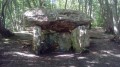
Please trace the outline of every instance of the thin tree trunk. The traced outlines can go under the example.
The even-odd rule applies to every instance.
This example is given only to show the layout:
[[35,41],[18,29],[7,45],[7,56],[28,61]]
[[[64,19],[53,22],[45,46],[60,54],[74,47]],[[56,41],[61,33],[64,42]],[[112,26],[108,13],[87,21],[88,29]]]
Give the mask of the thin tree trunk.
[[79,6],[78,5],[79,11],[81,6],[80,5],[80,0],[78,0]]
[[[3,2],[3,5],[2,5],[1,16],[0,16],[0,33],[3,37],[10,37],[10,36],[13,36],[14,34],[5,28],[5,15],[4,14],[6,14],[4,13],[5,12],[5,8],[8,3],[9,0],[7,0],[5,2]],[[4,1],[4,0],[3,0]]]
[[0,24],[0,29],[5,28],[5,14],[4,11],[5,13],[5,8],[8,2],[8,0],[6,0],[4,3],[4,0],[2,1],[2,5],[3,3],[1,11]]
[[66,0],[65,5],[65,10],[67,7],[67,0]]

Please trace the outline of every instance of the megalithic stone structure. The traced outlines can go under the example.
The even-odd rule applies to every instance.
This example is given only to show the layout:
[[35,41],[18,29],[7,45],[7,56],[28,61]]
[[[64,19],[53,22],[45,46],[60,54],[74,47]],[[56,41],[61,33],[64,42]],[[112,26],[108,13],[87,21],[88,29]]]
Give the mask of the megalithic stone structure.
[[72,49],[73,50],[76,52],[81,52],[84,48],[89,46],[89,36],[88,31],[87,29],[89,24],[91,23],[92,19],[90,18],[85,14],[79,11],[66,9],[52,9],[54,10],[49,9],[45,9],[41,8],[42,9],[35,9],[29,10],[24,13],[24,22],[27,27],[33,26],[34,27],[33,32],[33,49],[38,55],[41,51],[41,53],[46,53],[50,51],[68,51]]

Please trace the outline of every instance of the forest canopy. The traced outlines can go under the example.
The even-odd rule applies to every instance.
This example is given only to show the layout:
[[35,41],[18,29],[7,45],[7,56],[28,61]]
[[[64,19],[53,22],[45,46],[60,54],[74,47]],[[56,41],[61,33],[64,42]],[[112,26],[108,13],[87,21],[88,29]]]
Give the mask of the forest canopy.
[[94,20],[92,24],[93,29],[95,27],[104,27],[104,29],[108,32],[112,32],[116,34],[119,34],[119,26],[120,18],[119,20],[120,16],[120,1],[118,0],[0,0],[0,12],[2,20],[1,20],[5,27],[10,30],[13,31],[19,31],[24,30],[23,17],[23,13],[27,10],[35,8],[39,8],[43,7],[41,8],[52,9],[66,9],[79,10],[91,17]]

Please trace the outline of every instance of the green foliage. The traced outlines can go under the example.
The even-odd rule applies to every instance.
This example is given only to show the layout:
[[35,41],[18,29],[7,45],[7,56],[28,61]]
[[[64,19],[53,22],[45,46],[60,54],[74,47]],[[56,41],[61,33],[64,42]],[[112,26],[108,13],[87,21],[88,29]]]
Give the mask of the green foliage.
[[[9,0],[9,3],[6,5],[5,10],[5,15],[6,27],[14,30],[14,29],[18,28],[18,31],[22,26],[22,15],[26,9],[27,10],[33,8],[40,8],[41,6],[45,8],[54,9],[65,9],[65,5],[66,5],[66,9],[80,10],[81,11],[89,15],[94,20],[92,24],[93,27],[103,26],[104,22],[104,20],[101,13],[101,8],[99,2],[99,0],[67,0],[67,4],[66,2],[65,4],[66,0]],[[1,12],[2,5],[4,0],[0,0],[0,10]],[[118,6],[120,4],[119,0],[118,2]]]

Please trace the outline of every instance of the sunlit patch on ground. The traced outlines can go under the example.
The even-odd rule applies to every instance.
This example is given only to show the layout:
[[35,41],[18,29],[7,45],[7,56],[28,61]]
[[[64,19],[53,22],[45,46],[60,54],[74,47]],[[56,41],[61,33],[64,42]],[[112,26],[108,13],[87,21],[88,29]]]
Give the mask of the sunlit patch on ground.
[[77,67],[75,66],[71,66],[73,65],[69,66],[70,67]]
[[12,39],[4,38],[3,37],[2,42],[5,44],[10,44],[10,40]]
[[87,57],[77,57],[78,60],[85,59],[87,59]]
[[55,56],[56,57],[66,58],[70,58],[74,57],[74,54],[64,54]]
[[22,34],[20,33],[25,34],[30,34],[30,35],[32,34],[28,31],[22,31],[18,32],[13,32],[16,34]]
[[[120,53],[115,53],[115,51],[113,50],[102,50],[100,51],[104,53],[101,55],[106,57],[109,56],[119,57],[120,59]],[[107,54],[104,54],[105,53]]]
[[95,61],[85,61],[88,63],[92,63],[93,64],[98,63],[100,62],[93,60]]
[[34,54],[27,53],[19,52],[4,52],[3,56],[4,55],[10,55],[15,56],[19,56],[23,57],[21,56],[26,57],[32,57],[30,58],[34,57],[32,58],[36,57],[40,57]]
[[40,57],[35,55],[36,54],[30,54],[19,52],[14,52],[12,53],[20,56],[31,57],[31,58],[34,57]]

